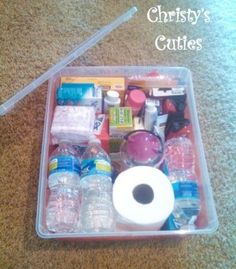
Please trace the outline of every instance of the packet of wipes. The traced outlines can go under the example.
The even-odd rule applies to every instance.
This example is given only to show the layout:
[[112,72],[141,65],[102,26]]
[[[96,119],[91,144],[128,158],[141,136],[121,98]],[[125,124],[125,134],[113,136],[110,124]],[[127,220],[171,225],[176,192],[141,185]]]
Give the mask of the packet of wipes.
[[78,144],[87,142],[90,136],[93,136],[93,130],[95,119],[95,107],[79,106],[56,106],[54,113],[51,129],[52,141],[53,144],[57,144],[61,141],[66,141],[74,144]]

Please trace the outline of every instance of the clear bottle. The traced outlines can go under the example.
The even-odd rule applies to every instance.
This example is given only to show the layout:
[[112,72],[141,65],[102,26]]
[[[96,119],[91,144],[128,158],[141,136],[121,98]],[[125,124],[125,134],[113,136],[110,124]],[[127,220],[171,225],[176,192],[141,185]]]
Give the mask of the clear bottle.
[[114,212],[112,200],[112,190],[111,167],[110,159],[108,155],[102,148],[100,144],[100,140],[96,139],[91,139],[86,150],[82,156],[81,171],[81,185],[82,197],[80,215],[80,230],[87,232],[112,231],[114,228]]
[[71,146],[64,142],[62,142],[55,150],[52,154],[49,161],[49,171],[48,184],[50,191],[48,203],[46,211],[46,223],[49,231],[54,232],[74,232],[77,228],[79,213],[79,185],[80,179],[79,175],[80,171],[80,167],[79,160],[77,156],[77,152]]
[[157,119],[157,109],[154,103],[147,102],[145,106],[144,123],[144,125],[145,129],[150,131],[152,130]]
[[175,198],[175,205],[173,213],[174,219],[175,224],[177,228],[182,229],[195,229],[195,222],[199,213],[200,209],[200,205],[199,190],[196,178],[195,167],[195,157],[191,140],[186,137],[180,136],[182,137],[173,138],[166,141],[165,146],[165,161],[167,166],[168,172],[168,176],[172,184],[174,190]]

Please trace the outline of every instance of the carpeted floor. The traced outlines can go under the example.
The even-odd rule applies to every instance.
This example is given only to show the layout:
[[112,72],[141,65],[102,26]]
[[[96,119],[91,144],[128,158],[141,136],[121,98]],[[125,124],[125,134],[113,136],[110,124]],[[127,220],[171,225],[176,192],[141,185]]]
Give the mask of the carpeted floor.
[[[0,119],[0,268],[154,268],[236,268],[236,183],[236,107],[235,54],[236,35],[235,12],[236,6],[233,1],[202,0],[188,1],[181,0],[173,1],[153,1],[129,0],[125,1],[73,0],[6,1],[2,0],[0,4],[0,99],[1,103],[14,94],[23,85],[35,78],[96,30],[110,21],[125,10],[134,5],[140,9],[137,15],[129,22],[120,27],[101,42],[78,59],[73,65],[156,65],[185,66],[192,70],[196,101],[202,135],[219,221],[219,229],[214,235],[192,236],[181,239],[156,240],[125,242],[93,243],[46,241],[38,238],[35,232],[35,223],[38,177],[47,83],[38,88],[38,90],[26,98],[9,114]],[[201,16],[195,26],[190,23],[150,23],[147,18],[147,10],[157,4],[161,4],[164,11],[175,10],[177,6],[183,9],[204,9],[209,11],[210,23],[206,23]],[[202,50],[172,51],[160,51],[155,48],[155,39],[160,33],[171,39],[185,35],[190,39],[202,38]]]

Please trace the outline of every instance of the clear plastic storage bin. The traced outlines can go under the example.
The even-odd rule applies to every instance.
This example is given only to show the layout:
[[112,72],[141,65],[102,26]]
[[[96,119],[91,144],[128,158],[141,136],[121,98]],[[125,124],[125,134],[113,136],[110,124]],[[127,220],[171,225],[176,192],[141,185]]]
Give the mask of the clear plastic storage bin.
[[[218,223],[215,207],[212,195],[212,191],[209,179],[207,168],[201,137],[194,97],[191,73],[188,69],[180,67],[169,67],[149,66],[145,67],[139,66],[98,66],[96,67],[69,67],[64,69],[51,78],[49,82],[46,109],[45,114],[44,131],[42,143],[41,161],[40,168],[38,192],[37,214],[36,223],[36,230],[39,237],[47,239],[51,238],[66,239],[75,239],[84,240],[88,239],[95,240],[99,239],[103,240],[108,239],[132,239],[139,238],[168,236],[172,237],[177,235],[182,236],[189,234],[208,234],[213,232],[217,229]],[[46,209],[49,193],[47,181],[48,179],[48,165],[49,157],[55,146],[51,144],[50,131],[54,109],[56,104],[56,97],[55,99],[56,90],[60,83],[61,76],[122,76],[126,77],[136,75],[145,75],[152,72],[156,72],[162,75],[168,76],[177,80],[186,87],[187,103],[188,116],[192,125],[192,139],[196,156],[197,174],[201,200],[201,207],[200,214],[196,223],[197,228],[192,230],[145,230],[104,232],[94,232],[86,233],[82,232],[70,233],[53,233],[48,230],[46,224]]]

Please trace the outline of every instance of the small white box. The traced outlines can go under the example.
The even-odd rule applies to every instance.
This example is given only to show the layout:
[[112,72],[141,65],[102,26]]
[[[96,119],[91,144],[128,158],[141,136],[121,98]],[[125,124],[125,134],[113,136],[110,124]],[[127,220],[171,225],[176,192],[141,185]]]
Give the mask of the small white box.
[[100,88],[99,87],[95,87],[95,88],[90,90],[85,94],[81,100],[79,100],[78,105],[85,106],[91,106],[95,107],[95,112],[98,113],[102,113],[102,92]]

